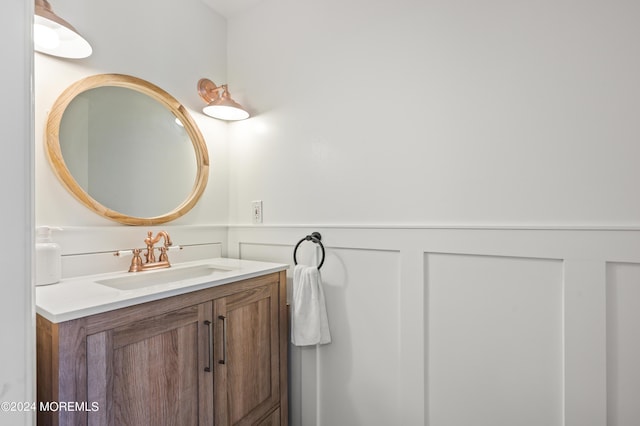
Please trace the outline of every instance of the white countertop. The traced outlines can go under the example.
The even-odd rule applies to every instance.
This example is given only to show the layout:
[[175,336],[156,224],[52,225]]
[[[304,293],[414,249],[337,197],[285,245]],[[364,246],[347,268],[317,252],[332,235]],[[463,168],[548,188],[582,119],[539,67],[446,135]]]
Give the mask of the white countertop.
[[[134,305],[233,282],[287,269],[289,265],[255,261],[224,258],[209,259],[175,264],[170,268],[133,273],[123,272],[102,274],[78,277],[63,280],[56,284],[36,287],[36,312],[53,323],[57,323]],[[203,276],[177,280],[170,283],[154,285],[128,290],[121,290],[100,284],[96,281],[139,275],[150,276],[166,271],[192,267],[201,265],[216,268],[217,272],[212,276]]]

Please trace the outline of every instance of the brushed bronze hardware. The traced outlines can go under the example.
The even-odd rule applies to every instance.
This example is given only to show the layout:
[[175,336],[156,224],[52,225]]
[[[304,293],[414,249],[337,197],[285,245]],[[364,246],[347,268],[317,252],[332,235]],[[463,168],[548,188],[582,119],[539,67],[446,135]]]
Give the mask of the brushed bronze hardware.
[[[114,256],[120,256],[126,253],[131,253],[132,257],[129,272],[135,272],[163,268],[169,268],[171,265],[168,256],[169,247],[173,245],[173,244],[169,235],[166,231],[159,231],[154,238],[152,231],[148,231],[147,236],[144,240],[146,251],[144,254],[144,262],[141,255],[141,249],[137,248],[126,251],[118,251],[114,253]],[[164,243],[159,249],[160,253],[158,260],[156,262],[155,251],[155,246],[161,239],[163,239]],[[177,246],[176,249],[182,250],[182,246]]]
[[212,370],[213,360],[213,333],[212,322],[208,320],[205,320],[204,323],[208,328],[208,333],[209,355],[209,362],[208,366],[204,368],[204,371],[209,372],[213,371]]
[[207,115],[216,118],[229,121],[242,120],[248,118],[250,115],[245,108],[232,99],[229,93],[227,84],[218,86],[209,79],[203,78],[199,80],[197,87],[199,96],[207,105],[202,111]]
[[223,346],[223,350],[222,348],[223,354],[222,359],[217,362],[220,364],[226,364],[227,341],[227,319],[224,315],[219,315],[217,319],[222,320],[223,324],[223,340],[222,344]]

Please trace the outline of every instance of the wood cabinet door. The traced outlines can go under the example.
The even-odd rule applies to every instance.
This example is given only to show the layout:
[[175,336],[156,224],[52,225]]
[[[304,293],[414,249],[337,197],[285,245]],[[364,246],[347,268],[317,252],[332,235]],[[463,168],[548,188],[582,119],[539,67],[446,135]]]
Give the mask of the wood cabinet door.
[[208,302],[147,318],[134,318],[126,325],[87,336],[87,372],[88,400],[99,404],[99,410],[88,413],[88,425],[174,425],[178,426],[197,425],[211,425],[213,421],[213,382],[209,339],[213,338],[212,322],[212,303]]
[[279,324],[278,283],[272,283],[226,297],[214,300],[214,320],[216,324],[215,399],[215,425],[255,425],[272,411],[279,403],[280,397]]

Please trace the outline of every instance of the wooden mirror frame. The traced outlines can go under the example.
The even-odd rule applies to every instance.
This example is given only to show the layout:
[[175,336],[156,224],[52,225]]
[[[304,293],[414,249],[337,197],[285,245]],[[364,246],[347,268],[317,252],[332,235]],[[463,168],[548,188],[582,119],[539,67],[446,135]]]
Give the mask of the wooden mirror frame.
[[[63,91],[54,104],[48,116],[45,131],[45,152],[55,174],[67,190],[86,207],[103,217],[128,225],[155,225],[165,223],[177,219],[192,209],[202,195],[207,184],[209,169],[208,151],[204,139],[195,122],[182,104],[164,90],[145,80],[131,76],[119,74],[100,74],[87,77],[73,84]],[[94,199],[79,185],[71,174],[64,161],[59,138],[59,131],[62,118],[67,107],[76,96],[88,90],[106,86],[112,86],[132,89],[148,96],[155,100],[174,114],[182,123],[193,145],[195,151],[197,167],[195,183],[190,194],[185,201],[168,213],[150,218],[129,216],[108,208]]]

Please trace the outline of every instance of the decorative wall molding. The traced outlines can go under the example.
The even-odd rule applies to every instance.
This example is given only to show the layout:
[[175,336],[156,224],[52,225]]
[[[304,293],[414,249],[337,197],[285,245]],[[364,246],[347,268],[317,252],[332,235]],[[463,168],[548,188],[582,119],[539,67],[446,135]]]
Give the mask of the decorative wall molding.
[[[636,308],[640,302],[640,229],[554,229],[382,226],[164,226],[148,230],[166,229],[185,250],[174,254],[174,262],[222,256],[293,264],[293,248],[299,240],[314,231],[320,232],[327,253],[322,272],[334,342],[319,348],[291,348],[291,425],[369,424],[468,424],[469,416],[481,417],[486,424],[511,424],[519,413],[535,412],[520,424],[527,426],[618,426],[640,419],[637,404],[633,404],[640,389],[640,371],[633,360],[640,356],[640,312]],[[57,233],[54,238],[63,245],[63,272],[66,276],[125,269],[126,258],[114,263],[112,251],[139,245],[148,229],[139,227],[72,227]],[[299,246],[299,263],[317,264],[320,253],[317,246],[309,242]],[[469,379],[466,392],[448,387],[463,380],[461,374]],[[469,397],[485,389],[474,407]],[[468,408],[466,413],[453,412],[462,404]],[[504,410],[504,398],[512,409]]]
[[[542,411],[519,424],[528,425],[600,426],[621,425],[640,420],[635,404],[629,404],[640,388],[640,369],[626,360],[640,357],[640,314],[628,308],[640,304],[640,280],[634,273],[640,271],[640,231],[636,229],[589,228],[433,227],[314,226],[229,226],[228,230],[228,256],[293,264],[292,251],[297,240],[314,231],[321,232],[327,255],[322,271],[330,317],[334,311],[357,313],[370,320],[375,333],[371,338],[389,353],[388,364],[366,366],[367,371],[352,374],[346,383],[329,372],[343,360],[352,363],[354,355],[367,351],[369,342],[337,340],[320,348],[292,348],[292,424],[329,425],[343,420],[383,426],[390,412],[398,424],[435,424],[447,417],[452,425],[463,425],[467,419],[448,416],[448,410],[459,410],[464,398],[444,388],[443,381],[429,374],[429,364],[445,370],[456,365],[450,358],[434,363],[434,356],[458,357],[458,363],[476,374],[473,380],[505,377],[507,365],[515,369],[512,374],[523,379],[504,388],[494,381],[485,389],[483,408],[475,413],[487,424],[506,425],[518,413],[537,407]],[[459,315],[478,315],[466,336],[466,327],[431,324],[430,319],[447,320],[452,311]],[[483,299],[485,310],[458,309],[472,291],[484,290],[496,296]],[[370,292],[387,294],[386,304],[369,297],[346,297],[334,288],[351,289],[366,285]],[[474,326],[488,325],[499,312],[501,316],[491,344],[474,334]],[[350,335],[368,335],[357,320],[337,314],[342,321],[332,326],[351,330]],[[463,343],[483,344],[481,357],[459,350],[447,340],[456,336]],[[611,303],[611,293],[621,289],[625,293],[624,320],[611,321],[621,315]],[[369,412],[360,412],[353,395],[368,395],[374,390],[385,397],[369,400]],[[386,367],[393,371],[393,378],[387,378],[386,386],[374,386],[369,377],[378,377]],[[394,261],[363,283],[356,279],[385,264],[372,253]],[[298,255],[311,264],[319,254],[311,245]],[[500,399],[504,390],[513,398],[511,412],[506,414]],[[529,368],[508,356],[529,358],[540,363]],[[433,276],[435,261],[446,261],[448,266]],[[496,344],[496,335],[514,336],[503,345]],[[436,311],[432,303],[450,307],[450,311]],[[507,306],[528,303],[511,314]],[[438,409],[429,410],[429,401],[438,403]],[[622,385],[621,374],[633,381]],[[457,293],[451,283],[458,283],[461,293]],[[388,322],[376,323],[377,318],[387,318]],[[437,287],[439,296],[431,300]],[[477,390],[478,382],[469,385]]]

